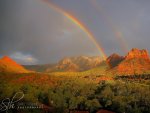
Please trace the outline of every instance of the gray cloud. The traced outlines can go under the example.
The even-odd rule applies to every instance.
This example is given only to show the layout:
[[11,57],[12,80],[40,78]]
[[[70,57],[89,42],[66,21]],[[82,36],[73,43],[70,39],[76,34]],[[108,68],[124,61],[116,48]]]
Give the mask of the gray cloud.
[[[77,26],[61,14],[48,6],[46,3],[39,0],[12,0],[14,1],[6,0],[0,0],[0,16],[1,14],[0,23],[0,56],[7,55],[12,56],[18,61],[25,64],[36,63],[44,63],[55,62],[62,58],[66,56],[91,55],[98,55],[98,50],[92,42],[88,37],[86,33],[84,32]],[[114,52],[125,54],[122,49],[119,42],[114,34],[113,29],[109,24],[107,20],[105,14],[108,18],[110,17],[112,22],[114,26],[116,26],[118,31],[122,32],[124,39],[127,43],[129,49],[134,47],[143,48],[150,50],[149,41],[150,43],[150,31],[149,33],[150,25],[150,14],[149,16],[150,8],[150,1],[131,0],[127,1],[120,0],[122,1],[115,0],[111,1],[105,0],[97,0],[98,6],[102,8],[102,11],[100,12],[92,5],[90,0],[55,0],[54,3],[66,10],[70,12],[85,24],[91,31],[95,35],[97,42],[101,44],[108,56],[109,55]],[[34,58],[34,62],[28,62],[28,57]],[[24,58],[22,59],[17,59],[17,58],[21,56]]]
[[25,54],[18,52],[11,54],[10,57],[22,64],[27,65],[28,65],[31,64],[29,65],[36,64],[37,64],[38,60],[31,55],[29,54]]
[[[27,55],[34,56],[38,61],[38,63],[44,63],[55,62],[59,59],[66,56],[82,55],[85,54],[89,55],[93,53],[98,53],[98,50],[85,33],[81,30],[74,24],[60,13],[52,9],[46,4],[43,2],[35,0],[15,0],[12,2],[8,2],[7,0],[5,1],[1,2],[7,6],[3,7],[2,6],[1,14],[3,18],[0,19],[0,26],[1,24],[0,30],[1,28],[0,35],[1,39],[0,44],[0,52],[1,56],[4,55],[9,55],[14,57],[17,58],[24,55],[25,59]],[[17,59],[19,62],[27,64],[26,63],[28,62],[23,62],[21,58],[21,60]],[[15,53],[22,53],[21,55]]]

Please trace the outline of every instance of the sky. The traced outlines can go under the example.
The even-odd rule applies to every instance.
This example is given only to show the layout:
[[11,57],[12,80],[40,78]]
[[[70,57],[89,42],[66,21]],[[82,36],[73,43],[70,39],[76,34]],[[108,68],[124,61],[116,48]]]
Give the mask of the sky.
[[[146,0],[142,1],[143,0],[47,0],[47,3],[43,0],[0,0],[0,57],[7,55],[9,56],[18,62],[25,65],[39,64],[56,63],[61,59],[65,57],[76,56],[94,56],[101,55],[98,49],[95,44],[89,37],[86,31],[82,29],[63,14],[64,12],[69,14],[83,24],[86,29],[92,33],[95,41],[104,51],[107,56],[113,53],[117,53],[121,55],[125,55],[129,50],[133,48],[146,49],[150,52],[150,13],[150,1]],[[51,5],[48,4],[54,4],[54,7]]]

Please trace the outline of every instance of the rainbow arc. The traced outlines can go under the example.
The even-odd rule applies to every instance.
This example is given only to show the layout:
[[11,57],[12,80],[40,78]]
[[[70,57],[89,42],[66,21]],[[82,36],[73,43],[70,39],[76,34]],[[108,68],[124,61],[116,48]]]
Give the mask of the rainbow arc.
[[114,24],[112,21],[111,17],[104,12],[102,8],[101,6],[100,8],[100,4],[98,4],[96,0],[91,0],[91,4],[95,7],[97,11],[101,13],[101,14],[104,18],[108,24],[114,34],[115,37],[117,41],[119,41],[120,46],[121,48],[124,52],[125,53],[129,52],[128,51],[128,45],[124,39],[123,33],[119,30],[117,26],[115,25]]
[[108,57],[107,56],[104,51],[100,44],[96,41],[96,39],[92,33],[93,32],[89,32],[91,31],[80,21],[68,12],[64,10],[52,3],[47,0],[42,0],[45,2],[52,8],[62,14],[66,17],[76,25],[83,31],[87,34],[88,38],[90,38],[90,39],[96,47],[98,50],[100,54],[104,60]]

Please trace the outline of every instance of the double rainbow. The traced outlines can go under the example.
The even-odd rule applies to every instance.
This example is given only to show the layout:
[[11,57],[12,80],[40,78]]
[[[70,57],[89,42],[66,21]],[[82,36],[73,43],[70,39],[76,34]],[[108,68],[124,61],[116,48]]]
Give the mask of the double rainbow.
[[107,58],[107,57],[103,49],[100,45],[100,44],[97,43],[96,39],[92,33],[93,32],[89,32],[91,31],[82,23],[76,18],[68,12],[62,9],[54,4],[53,4],[47,0],[42,0],[45,2],[52,8],[62,14],[66,17],[76,25],[83,31],[87,34],[88,38],[90,38],[90,39],[99,51],[100,54],[104,60]]

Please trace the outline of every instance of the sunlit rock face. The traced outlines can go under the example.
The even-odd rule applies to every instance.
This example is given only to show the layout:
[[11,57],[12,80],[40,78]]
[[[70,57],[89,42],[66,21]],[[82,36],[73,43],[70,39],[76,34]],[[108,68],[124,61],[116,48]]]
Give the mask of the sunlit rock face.
[[144,49],[142,50],[136,49],[138,48],[134,48],[129,52],[128,53],[125,58],[127,59],[136,58],[149,59],[148,51]]
[[[148,51],[144,49],[142,50],[140,50],[135,48],[130,51],[128,53],[120,63],[116,65],[118,66],[114,67],[113,67],[109,70],[113,73],[117,75],[132,75],[141,74],[145,74],[150,72],[150,60],[149,56]],[[117,57],[119,56],[115,55],[113,56]],[[115,57],[110,57],[113,58]]]
[[22,66],[14,61],[14,60],[7,56],[4,56],[4,57],[0,59],[0,72],[5,73],[27,73],[30,71],[27,70]]

